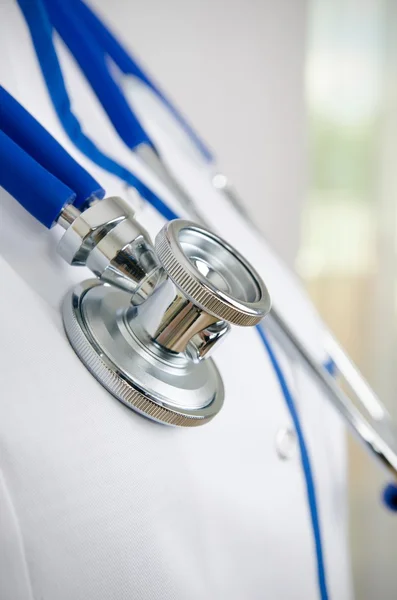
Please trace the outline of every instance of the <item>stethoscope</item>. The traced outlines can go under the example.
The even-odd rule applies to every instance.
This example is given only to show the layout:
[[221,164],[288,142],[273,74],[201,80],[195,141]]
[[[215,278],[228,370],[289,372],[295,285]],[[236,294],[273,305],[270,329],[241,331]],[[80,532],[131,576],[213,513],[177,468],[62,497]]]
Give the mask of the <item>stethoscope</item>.
[[[77,354],[100,382],[120,400],[154,420],[179,425],[202,424],[219,412],[223,399],[222,381],[210,355],[229,329],[229,324],[252,325],[257,324],[270,308],[269,297],[261,278],[242,256],[207,226],[187,195],[173,179],[161,157],[111,75],[105,60],[110,57],[121,71],[133,75],[158,95],[175,117],[185,135],[208,166],[208,174],[216,188],[229,197],[240,212],[244,212],[230,183],[215,167],[211,155],[196,135],[89,8],[77,0],[65,6],[56,0],[30,2],[18,0],[28,24],[51,97],[65,130],[81,150],[96,163],[124,179],[169,220],[176,214],[134,175],[101,153],[82,132],[72,112],[51,37],[53,27],[57,30],[86,76],[119,135],[177,195],[191,213],[194,222],[173,220],[158,234],[154,246],[126,203],[115,197],[97,201],[105,192],[41,127],[41,134],[52,147],[33,143],[39,136],[37,126],[19,117],[14,120],[15,131],[6,130],[8,115],[2,113],[2,143],[12,144],[5,156],[14,158],[3,174],[9,180],[1,182],[34,216],[47,226],[57,222],[66,229],[59,248],[61,254],[70,264],[87,264],[98,279],[79,285],[65,300],[63,311],[66,332]],[[336,369],[345,379],[359,403],[356,407],[325,367],[316,361],[273,306],[266,320],[267,329],[295,356],[302,360],[320,386],[368,448],[396,475],[397,471],[397,437],[394,426],[384,407],[334,340],[327,335],[326,347]],[[306,480],[316,548],[321,596],[327,598],[325,576],[313,478],[305,442],[293,399],[266,333],[258,326],[259,334],[276,372],[296,429]],[[396,505],[395,485],[385,491],[385,499],[391,508]],[[183,381],[194,382],[194,396],[186,393]],[[124,360],[130,350],[136,358],[134,368]],[[176,369],[184,373],[179,387],[174,385]],[[34,172],[27,186],[19,175]],[[44,195],[48,204],[36,202]]]
[[[216,165],[213,155],[183,118],[152,82],[133,58],[128,54],[95,14],[80,0],[74,0],[66,5],[59,0],[30,1],[18,0],[30,28],[37,55],[55,108],[66,131],[80,150],[100,166],[124,179],[130,184],[167,219],[175,218],[176,214],[135,176],[98,151],[81,131],[72,112],[64,109],[68,104],[68,98],[51,36],[52,28],[56,30],[81,69],[121,139],[165,184],[177,198],[194,222],[211,229],[213,225],[208,223],[189,195],[172,173],[158,148],[145,129],[137,112],[127,100],[110,62],[122,73],[133,77],[151,90],[173,116],[177,125],[173,131],[185,150],[206,166],[205,172],[215,188],[227,197],[245,219],[249,217],[229,180]],[[386,410],[357,369],[330,334],[326,333],[324,345],[332,367],[345,381],[356,400],[357,405],[341,389],[327,367],[315,360],[283,317],[274,302],[266,321],[267,329],[294,355],[303,362],[322,389],[368,449],[397,477],[397,432]]]
[[88,267],[97,278],[78,285],[63,302],[63,318],[66,334],[77,355],[100,383],[120,401],[152,420],[171,425],[191,427],[205,424],[220,411],[224,398],[223,381],[211,356],[230,329],[230,324],[253,326],[260,322],[270,309],[270,298],[262,279],[250,264],[225,241],[204,227],[183,219],[170,220],[157,235],[155,243],[137,220],[131,207],[119,197],[103,197],[104,193],[99,185],[14,98],[1,88],[1,154],[3,158],[1,185],[47,228],[56,223],[66,230],[58,245],[58,252],[69,264]]

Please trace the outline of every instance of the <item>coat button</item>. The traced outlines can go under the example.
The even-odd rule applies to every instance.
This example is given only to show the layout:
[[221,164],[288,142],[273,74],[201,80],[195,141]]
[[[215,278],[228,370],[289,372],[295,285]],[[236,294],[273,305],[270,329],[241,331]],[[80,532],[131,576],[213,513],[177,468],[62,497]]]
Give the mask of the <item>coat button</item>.
[[279,429],[276,435],[276,450],[278,455],[280,459],[284,460],[288,460],[292,458],[296,453],[297,445],[297,441],[296,434],[293,428],[289,427],[284,427]]

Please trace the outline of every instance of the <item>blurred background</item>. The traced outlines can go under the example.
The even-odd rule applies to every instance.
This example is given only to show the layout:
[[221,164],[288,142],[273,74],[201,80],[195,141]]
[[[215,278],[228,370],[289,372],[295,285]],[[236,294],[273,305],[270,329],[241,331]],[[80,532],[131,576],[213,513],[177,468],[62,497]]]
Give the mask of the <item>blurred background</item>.
[[[298,271],[323,318],[353,358],[396,419],[397,410],[397,0],[162,0],[139,2],[119,0],[91,0],[93,4],[138,56],[213,148],[272,245],[292,268]],[[356,600],[397,600],[397,520],[381,506],[380,494],[385,478],[353,439],[349,441],[349,468],[350,535]]]
[[[308,6],[307,49],[305,63],[306,98],[308,117],[308,139],[309,177],[302,215],[300,245],[296,266],[321,314],[397,420],[397,77],[397,0],[312,0]],[[391,600],[397,598],[397,518],[385,511],[378,496],[384,477],[353,440],[349,440],[350,474],[350,522],[356,597],[360,600]]]

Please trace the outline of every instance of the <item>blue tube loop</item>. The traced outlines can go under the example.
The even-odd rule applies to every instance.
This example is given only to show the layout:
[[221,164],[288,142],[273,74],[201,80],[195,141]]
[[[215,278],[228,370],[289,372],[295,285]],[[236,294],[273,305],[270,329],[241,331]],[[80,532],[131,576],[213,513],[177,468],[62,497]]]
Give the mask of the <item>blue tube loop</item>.
[[[126,51],[122,45],[102,22],[86,3],[80,0],[70,0],[69,7],[73,7],[73,13],[80,18],[80,23],[84,23],[101,47],[123,73],[127,75],[133,75],[144,83],[155,93],[176,119],[200,152],[205,160],[210,163],[214,161],[214,157],[211,151],[173,104],[169,100],[152,80],[148,76],[140,66],[136,58]],[[54,0],[46,0],[47,4]]]
[[55,110],[64,129],[70,139],[80,151],[101,168],[119,178],[130,186],[135,188],[142,197],[146,200],[161,214],[168,220],[176,218],[176,214],[149,188],[128,169],[103,152],[84,132],[77,118],[73,112],[61,69],[52,38],[53,29],[46,10],[42,0],[17,0],[28,26],[32,40],[44,79]]
[[106,54],[90,31],[74,13],[73,6],[58,0],[44,0],[51,23],[65,43],[74,57],[99,100],[117,132],[128,147],[132,149],[143,143],[152,145],[151,141],[133,112],[110,72],[106,60]]

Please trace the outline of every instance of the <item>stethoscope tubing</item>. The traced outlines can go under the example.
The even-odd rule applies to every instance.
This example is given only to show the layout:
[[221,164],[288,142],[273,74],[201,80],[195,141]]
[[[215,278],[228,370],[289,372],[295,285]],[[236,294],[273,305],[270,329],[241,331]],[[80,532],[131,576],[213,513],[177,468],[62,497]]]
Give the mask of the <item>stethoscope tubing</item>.
[[[361,380],[363,387],[366,383],[358,370],[354,370],[354,380],[345,375],[345,368],[340,359],[342,353],[338,351],[338,358],[334,361],[336,372],[342,374],[356,396],[362,408],[361,410],[356,407],[350,397],[343,391],[336,378],[330,374],[324,366],[314,359],[303,343],[299,339],[273,306],[267,318],[267,327],[284,348],[290,348],[292,352],[305,367],[313,378],[348,424],[357,438],[370,452],[389,472],[397,480],[397,435],[394,423],[385,409],[372,391],[373,407],[378,409],[375,414],[374,408],[370,413],[371,407],[361,399],[360,393],[357,389],[357,382]],[[350,370],[356,369],[351,363]],[[363,414],[363,409],[367,411],[367,416]],[[336,356],[335,350],[330,356]]]
[[30,213],[44,225],[49,228],[54,224],[64,206],[71,203],[78,208],[85,206],[94,198],[100,199],[104,197],[105,192],[95,179],[72,158],[69,154],[30,113],[24,108],[0,85],[0,131],[2,184]]
[[[80,29],[85,24],[86,29],[97,42],[106,54],[120,70],[125,75],[131,75],[138,79],[154,92],[154,93],[169,110],[183,129],[203,158],[209,164],[214,162],[215,158],[212,152],[207,145],[187,121],[177,108],[173,105],[166,96],[151,78],[147,75],[131,52],[126,50],[106,26],[101,21],[83,0],[71,0],[74,14],[80,18],[79,25]],[[44,0],[48,3],[54,0]],[[58,4],[60,0],[55,0]]]

